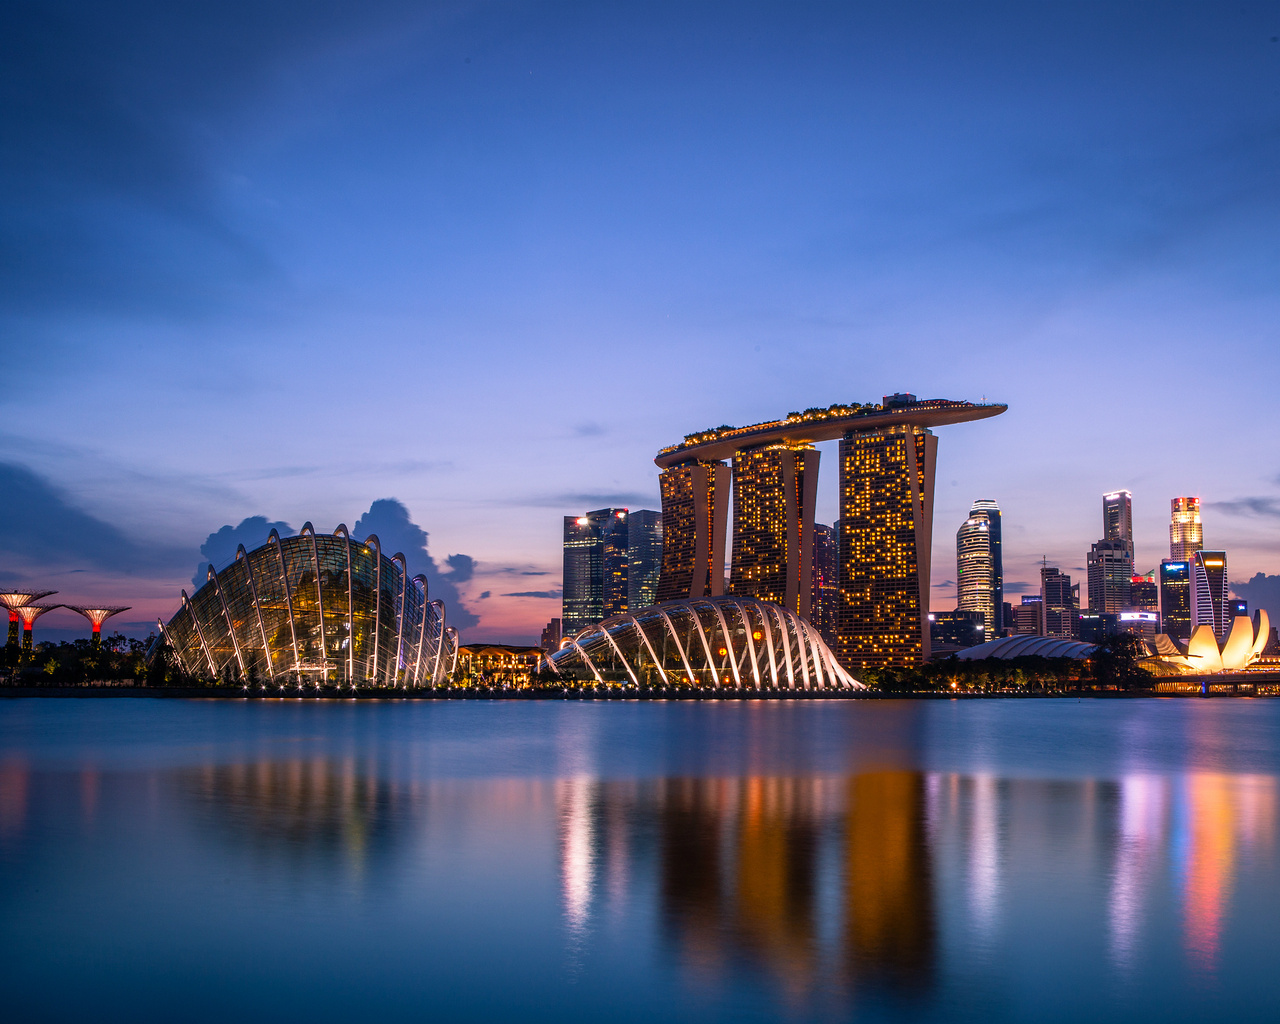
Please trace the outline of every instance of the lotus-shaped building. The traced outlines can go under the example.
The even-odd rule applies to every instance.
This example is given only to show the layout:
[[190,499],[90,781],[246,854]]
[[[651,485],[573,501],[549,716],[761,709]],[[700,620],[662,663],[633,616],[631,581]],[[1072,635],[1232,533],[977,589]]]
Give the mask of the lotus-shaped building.
[[424,576],[408,578],[404,554],[383,555],[376,535],[356,542],[342,525],[331,535],[317,534],[308,522],[297,536],[282,538],[273,529],[266,544],[248,553],[241,545],[233,562],[219,572],[209,569],[207,582],[192,597],[182,592],[182,609],[160,628],[181,668],[190,674],[280,684],[334,684],[350,686],[423,686],[440,684],[455,670],[458,633],[446,625],[444,603],[430,600]]
[[863,688],[861,684],[840,666],[815,629],[800,616],[781,606],[750,598],[718,596],[664,602],[634,613],[612,617],[563,641],[560,648],[547,658],[547,669],[562,677],[581,681],[669,687],[680,686],[807,690]]
[[1267,610],[1259,609],[1252,620],[1246,616],[1236,616],[1224,643],[1220,646],[1211,625],[1201,624],[1193,632],[1184,651],[1167,635],[1162,634],[1156,638],[1156,653],[1161,661],[1176,666],[1186,673],[1212,673],[1243,670],[1260,659],[1271,631]]

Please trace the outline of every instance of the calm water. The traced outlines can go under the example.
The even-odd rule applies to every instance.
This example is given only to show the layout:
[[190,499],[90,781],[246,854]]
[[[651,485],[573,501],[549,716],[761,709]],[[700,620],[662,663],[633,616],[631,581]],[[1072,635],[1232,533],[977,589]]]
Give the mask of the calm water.
[[192,702],[125,700],[0,700],[0,988],[6,1021],[785,1020],[1276,1020],[1280,1010],[1280,700],[863,702],[757,704]]

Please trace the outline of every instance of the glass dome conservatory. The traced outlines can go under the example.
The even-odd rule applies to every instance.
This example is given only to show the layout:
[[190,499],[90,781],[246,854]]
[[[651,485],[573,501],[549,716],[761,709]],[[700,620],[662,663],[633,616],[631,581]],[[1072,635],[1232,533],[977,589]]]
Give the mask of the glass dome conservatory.
[[747,597],[720,596],[663,602],[635,613],[613,617],[562,641],[561,647],[546,659],[549,670],[565,678],[589,682],[665,686],[729,687],[739,689],[858,689],[863,686],[841,667],[814,627],[789,609]]
[[183,590],[181,610],[160,627],[182,669],[190,674],[282,685],[425,686],[441,684],[454,670],[457,654],[457,631],[446,625],[443,602],[429,600],[425,576],[408,578],[404,554],[383,555],[376,535],[354,542],[343,525],[332,535],[318,535],[308,522],[297,536],[282,538],[273,529],[266,544],[248,553],[241,545],[233,562],[219,572],[209,569],[208,581],[190,598]]

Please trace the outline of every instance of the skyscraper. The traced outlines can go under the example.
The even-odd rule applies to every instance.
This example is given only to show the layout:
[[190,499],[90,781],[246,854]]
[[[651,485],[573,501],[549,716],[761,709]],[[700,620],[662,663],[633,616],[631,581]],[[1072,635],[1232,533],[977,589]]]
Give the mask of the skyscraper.
[[1116,614],[1131,604],[1131,580],[1134,573],[1134,554],[1132,524],[1131,493],[1125,489],[1103,495],[1103,535],[1101,540],[1093,545],[1087,557],[1088,597],[1090,612]]
[[1189,562],[1194,552],[1203,549],[1203,530],[1200,509],[1200,499],[1196,497],[1178,497],[1171,500],[1170,545],[1170,559],[1176,562]]
[[1226,553],[1222,551],[1206,551],[1202,549],[1195,552],[1191,560],[1190,601],[1191,631],[1203,624],[1209,624],[1219,640],[1225,639],[1231,624],[1228,615],[1229,587]]
[[733,457],[733,545],[731,569],[731,593],[782,605],[809,619],[811,615],[813,531],[819,452],[810,446],[775,445],[736,452]]
[[627,510],[610,508],[593,511],[579,517],[564,517],[562,623],[564,635],[571,635],[608,617],[627,611],[628,568],[628,529]]
[[1130,587],[1130,606],[1133,610],[1148,612],[1159,612],[1159,591],[1157,577],[1153,571],[1145,575],[1136,575],[1131,578]]
[[1165,560],[1161,563],[1159,575],[1161,628],[1168,636],[1185,644],[1189,639],[1191,632],[1191,602],[1190,589],[1191,567],[1188,561]]
[[811,608],[810,620],[828,645],[834,647],[836,611],[839,599],[836,530],[832,526],[814,523],[814,533]]
[[660,580],[657,597],[661,601],[683,598],[719,595],[723,593],[725,532],[731,470],[722,461],[691,461],[665,468],[660,474],[664,539]]
[[1087,556],[1089,607],[1091,612],[1117,614],[1131,604],[1131,581],[1133,573],[1133,560],[1131,548],[1125,541],[1117,539],[1106,539],[1095,542]]
[[928,658],[930,650],[928,611],[931,559],[931,537],[937,440],[930,430],[913,424],[902,424],[864,432],[847,431],[840,442],[840,604],[837,614],[837,653],[841,663],[852,668],[915,665]]
[[973,503],[970,514],[957,533],[957,609],[982,612],[985,632],[990,639],[996,639],[1002,626],[1003,590],[1000,527],[1000,510],[994,501],[982,499]]
[[662,513],[652,510],[635,510],[628,515],[628,585],[627,602],[628,610],[633,611],[649,607],[657,602],[657,590],[661,567],[663,540]]
[[1132,514],[1132,495],[1127,489],[1103,495],[1103,514],[1104,526],[1103,539],[1126,541],[1131,550],[1133,545]]
[[1078,606],[1070,576],[1060,572],[1057,567],[1044,566],[1041,570],[1041,635],[1070,639],[1076,637]]

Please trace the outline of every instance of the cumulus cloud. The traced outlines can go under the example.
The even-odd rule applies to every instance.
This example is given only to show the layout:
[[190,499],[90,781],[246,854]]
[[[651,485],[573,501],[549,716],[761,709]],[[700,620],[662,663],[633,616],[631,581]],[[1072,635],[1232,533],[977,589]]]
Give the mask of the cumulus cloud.
[[1259,572],[1244,583],[1232,583],[1231,588],[1236,597],[1246,600],[1251,611],[1261,608],[1266,609],[1270,615],[1280,617],[1280,575],[1269,575]]
[[367,512],[358,519],[351,531],[353,538],[364,541],[371,534],[376,534],[383,551],[389,556],[397,552],[404,553],[410,576],[421,573],[427,578],[429,597],[444,601],[447,611],[447,622],[461,630],[479,625],[479,618],[464,606],[458,587],[474,575],[474,558],[463,554],[450,555],[445,560],[446,569],[440,568],[428,550],[428,533],[410,519],[407,508],[397,499],[385,498],[374,501]]
[[263,516],[255,516],[244,519],[237,527],[227,525],[210,535],[199,549],[205,560],[200,562],[192,578],[193,586],[198,589],[207,581],[207,570],[211,564],[218,572],[233,560],[238,546],[242,544],[247,551],[251,551],[266,543],[272,529],[276,529],[281,537],[293,535],[293,529],[286,522],[270,522]]

